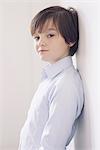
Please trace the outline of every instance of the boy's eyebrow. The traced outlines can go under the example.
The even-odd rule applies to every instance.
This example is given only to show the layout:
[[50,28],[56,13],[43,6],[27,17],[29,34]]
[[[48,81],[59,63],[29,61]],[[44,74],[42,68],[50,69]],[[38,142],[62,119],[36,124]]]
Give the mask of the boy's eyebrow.
[[46,30],[52,30],[57,31],[57,29],[55,28],[49,28]]

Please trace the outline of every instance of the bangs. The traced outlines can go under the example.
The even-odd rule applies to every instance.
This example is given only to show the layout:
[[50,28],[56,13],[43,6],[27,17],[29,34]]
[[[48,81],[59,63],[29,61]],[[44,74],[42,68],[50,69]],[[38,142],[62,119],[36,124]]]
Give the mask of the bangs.
[[31,23],[31,31],[32,37],[34,35],[37,29],[38,29],[38,32],[41,33],[45,24],[48,26],[49,22],[52,21],[52,23],[56,26],[54,27],[58,28],[57,22],[58,18],[57,20],[57,15],[52,14],[54,15],[46,14],[41,14],[43,15],[38,15],[34,18],[33,19]]

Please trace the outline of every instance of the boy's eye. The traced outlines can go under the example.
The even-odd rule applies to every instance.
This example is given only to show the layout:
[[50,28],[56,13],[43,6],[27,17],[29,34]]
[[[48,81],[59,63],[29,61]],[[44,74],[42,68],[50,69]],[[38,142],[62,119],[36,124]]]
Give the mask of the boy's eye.
[[35,36],[34,38],[37,42],[38,41],[40,37],[39,36]]
[[54,34],[48,34],[47,37],[49,38],[54,36]]

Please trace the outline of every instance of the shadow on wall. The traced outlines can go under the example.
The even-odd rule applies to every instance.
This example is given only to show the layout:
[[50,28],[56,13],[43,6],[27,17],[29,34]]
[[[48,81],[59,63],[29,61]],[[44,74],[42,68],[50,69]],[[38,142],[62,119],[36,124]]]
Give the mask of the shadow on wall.
[[85,27],[84,22],[85,21],[81,19],[85,17],[84,14],[83,15],[81,11],[81,15],[83,16],[79,16],[80,18],[79,17],[80,22],[79,23],[80,33],[80,37],[79,50],[77,56],[76,54],[77,66],[82,78],[84,88],[85,102],[84,106],[84,110],[80,118],[79,117],[78,129],[75,136],[75,150],[92,150],[92,144],[91,140],[92,142],[91,136],[92,138],[91,127],[91,120],[90,111],[91,113],[90,106],[90,101],[88,89],[87,85],[86,66],[87,65],[85,59],[86,61],[87,56],[85,55],[88,53],[86,53],[88,45],[87,47],[88,40],[87,37],[86,33],[87,34],[84,25]]
[[[90,121],[88,117],[85,116],[87,116],[85,108],[83,112],[83,113],[79,120],[78,128],[77,132],[75,136],[75,150],[92,150],[91,139],[91,134],[90,125]],[[87,120],[89,121],[86,121]]]

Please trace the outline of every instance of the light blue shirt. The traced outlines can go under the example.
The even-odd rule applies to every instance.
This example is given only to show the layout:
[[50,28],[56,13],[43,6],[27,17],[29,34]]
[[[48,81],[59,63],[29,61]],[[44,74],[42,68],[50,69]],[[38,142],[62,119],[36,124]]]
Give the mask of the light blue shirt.
[[71,56],[67,56],[53,64],[50,64],[45,67],[43,71],[42,80],[34,96],[29,110],[27,119],[21,131],[20,140],[20,150],[65,150],[67,145],[68,145],[72,138],[75,132],[76,127],[79,116],[81,115],[84,102],[84,94],[83,90],[82,81],[78,72],[74,67],[73,64]]

